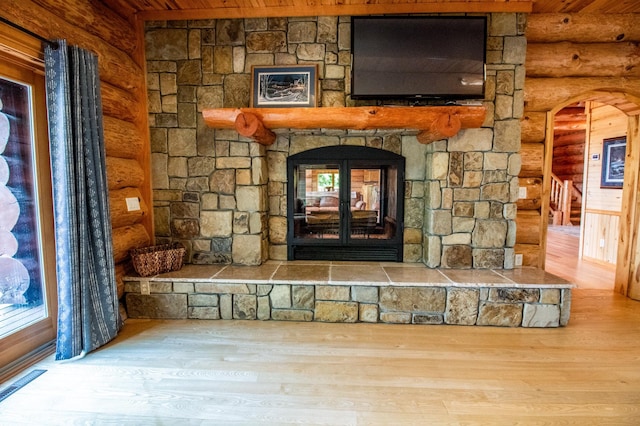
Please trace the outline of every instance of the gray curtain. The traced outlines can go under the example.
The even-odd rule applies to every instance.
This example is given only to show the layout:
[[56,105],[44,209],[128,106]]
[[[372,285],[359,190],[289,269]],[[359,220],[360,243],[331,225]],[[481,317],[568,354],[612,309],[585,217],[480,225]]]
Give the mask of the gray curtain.
[[106,174],[101,102],[97,58],[94,54],[59,40],[57,48],[45,47],[45,66],[49,120],[55,228],[58,292],[58,325],[56,359],[61,360],[81,356],[105,344],[115,337],[121,325],[118,307]]

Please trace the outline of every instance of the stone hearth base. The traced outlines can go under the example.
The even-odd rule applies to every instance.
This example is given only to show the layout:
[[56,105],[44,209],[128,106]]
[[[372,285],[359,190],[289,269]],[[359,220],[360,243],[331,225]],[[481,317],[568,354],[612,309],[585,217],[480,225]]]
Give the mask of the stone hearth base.
[[291,262],[268,262],[260,266],[205,265],[187,265],[179,271],[144,278],[133,276],[125,278],[126,310],[130,318],[178,319],[273,320],[339,322],[352,323],[356,322],[410,324],[438,324],[517,327],[564,327],[569,321],[572,283],[535,268],[507,270],[470,270],[430,269],[418,264],[323,262]]

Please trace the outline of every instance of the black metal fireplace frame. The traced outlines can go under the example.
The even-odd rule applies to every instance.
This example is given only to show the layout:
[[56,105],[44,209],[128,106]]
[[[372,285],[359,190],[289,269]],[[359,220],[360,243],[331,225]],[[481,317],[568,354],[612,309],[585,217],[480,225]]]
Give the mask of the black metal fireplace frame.
[[[290,156],[287,161],[287,244],[289,260],[334,260],[357,261],[381,261],[402,262],[403,258],[404,194],[405,158],[392,152],[374,148],[358,146],[330,146],[309,150]],[[382,207],[385,212],[389,204],[387,198],[391,194],[395,193],[395,210],[391,216],[395,215],[395,234],[390,239],[351,239],[350,220],[341,220],[339,239],[321,239],[313,240],[295,237],[294,230],[295,225],[296,187],[297,182],[296,169],[302,165],[339,164],[341,177],[341,193],[340,214],[344,219],[348,202],[348,189],[350,185],[350,169],[355,168],[375,168],[379,167],[394,170],[396,175],[394,188],[381,194],[381,198],[386,205]]]

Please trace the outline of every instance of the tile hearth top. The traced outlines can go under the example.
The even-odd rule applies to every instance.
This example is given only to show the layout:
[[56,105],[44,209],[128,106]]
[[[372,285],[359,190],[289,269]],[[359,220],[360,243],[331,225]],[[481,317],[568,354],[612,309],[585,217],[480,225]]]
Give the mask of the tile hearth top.
[[185,265],[181,270],[148,277],[126,276],[124,281],[175,281],[257,284],[336,285],[397,286],[478,287],[541,288],[574,288],[574,284],[538,268],[524,267],[511,270],[489,270],[431,269],[417,263],[358,262],[321,261],[269,261],[259,266],[238,266],[221,264],[211,265]]

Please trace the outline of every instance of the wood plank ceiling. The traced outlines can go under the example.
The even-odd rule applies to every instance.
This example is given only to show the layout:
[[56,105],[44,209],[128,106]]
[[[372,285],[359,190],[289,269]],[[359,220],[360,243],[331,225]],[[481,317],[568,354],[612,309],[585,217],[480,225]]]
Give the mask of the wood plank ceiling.
[[236,18],[249,17],[311,16],[320,15],[331,16],[348,15],[422,13],[500,12],[531,12],[533,0],[100,0],[106,5],[124,17],[129,19],[135,15],[144,20]]
[[640,1],[636,0],[100,0],[106,5],[127,19],[137,16],[143,20],[231,18],[269,16],[351,15],[393,13],[445,13],[468,12],[522,12],[547,13],[640,13]]

